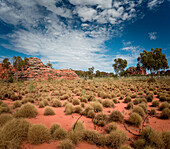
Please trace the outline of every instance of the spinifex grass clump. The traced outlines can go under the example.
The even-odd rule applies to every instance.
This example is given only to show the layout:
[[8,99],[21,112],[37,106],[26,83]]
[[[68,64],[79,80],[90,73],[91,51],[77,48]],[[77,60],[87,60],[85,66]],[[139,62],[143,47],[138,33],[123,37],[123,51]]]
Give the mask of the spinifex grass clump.
[[61,107],[62,105],[61,101],[58,99],[53,99],[52,102],[52,106],[55,107]]
[[128,121],[133,125],[137,127],[139,127],[142,123],[142,117],[137,113],[133,112],[130,116]]
[[152,106],[155,107],[159,106],[159,100],[156,100],[152,102]]
[[55,130],[61,127],[60,125],[55,123],[55,124],[52,125],[50,129],[51,136],[52,135],[54,135],[52,134],[56,131]]
[[128,103],[131,102],[131,98],[132,97],[128,96],[124,99],[124,103]]
[[130,101],[127,105],[126,109],[129,109],[127,110],[132,109],[133,109],[133,103],[131,102]]
[[161,117],[163,119],[170,119],[170,109],[169,108],[165,108],[162,110]]
[[95,113],[94,110],[90,110],[88,111],[86,116],[88,117],[86,118],[94,118],[95,117]]
[[1,128],[4,124],[13,119],[11,115],[9,114],[3,113],[5,114],[1,114],[0,117],[0,126]]
[[39,108],[44,108],[45,106],[43,101],[40,101],[39,104]]
[[118,130],[117,129],[117,124],[115,122],[111,122],[106,128],[105,130],[108,134],[109,133],[112,131]]
[[35,124],[33,125],[29,128],[28,135],[28,141],[32,144],[41,144],[45,142],[48,142],[50,140],[51,136],[49,129],[44,126],[45,125],[39,124]]
[[85,130],[84,133],[84,140],[88,142],[88,143],[95,144],[98,142],[100,134],[96,131],[94,130]]
[[138,113],[141,117],[144,117],[146,115],[142,107],[138,106],[137,106],[133,109],[133,113],[134,112]]
[[22,101],[16,100],[13,104],[12,108],[14,109],[20,107],[21,107],[22,103],[20,102]]
[[9,121],[1,128],[0,133],[0,148],[3,149],[18,149],[20,145],[27,137],[28,132],[30,125],[31,124],[27,121],[23,119],[14,119]]
[[159,110],[163,111],[162,110],[165,108],[170,108],[170,104],[168,102],[164,102],[160,105]]
[[52,135],[53,139],[57,140],[61,140],[66,138],[67,136],[67,131],[63,128],[60,127],[56,129]]
[[55,115],[55,114],[54,110],[50,107],[46,107],[44,110],[44,115]]
[[119,149],[132,149],[130,146],[126,145],[121,145]]
[[10,107],[8,106],[9,105],[3,102],[0,104],[0,114],[5,113],[11,113]]
[[115,111],[114,111],[110,114],[109,119],[111,121],[118,121],[122,122],[123,120],[123,116],[121,112],[117,110]]
[[162,134],[162,138],[165,149],[169,149],[170,147],[170,131],[163,131]]
[[67,105],[66,103],[65,110],[66,115],[69,115],[73,113],[74,111],[74,106],[70,103],[68,103]]
[[26,104],[21,106],[22,107],[15,112],[17,113],[14,113],[14,117],[19,118],[20,117],[27,118],[36,117],[37,113],[38,115],[38,110],[37,109],[33,104],[29,103]]
[[74,149],[74,145],[70,139],[66,139],[64,140],[63,140],[59,146],[59,149]]
[[106,123],[108,119],[108,116],[107,115],[103,113],[98,113],[100,114],[97,114],[93,121],[94,123],[95,124],[102,127],[105,126]]
[[109,100],[110,99],[105,99],[103,102],[103,106],[106,107],[114,107],[114,105],[113,101]]

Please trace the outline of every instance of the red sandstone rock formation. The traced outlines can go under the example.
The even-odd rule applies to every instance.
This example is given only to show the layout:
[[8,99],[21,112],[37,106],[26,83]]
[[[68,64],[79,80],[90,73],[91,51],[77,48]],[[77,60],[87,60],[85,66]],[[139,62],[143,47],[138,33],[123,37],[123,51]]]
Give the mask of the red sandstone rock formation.
[[132,74],[137,75],[147,75],[146,69],[142,67],[136,68],[138,67],[130,67],[126,70],[128,74],[129,73],[130,75],[134,75]]
[[[43,64],[41,60],[38,58],[34,57],[30,57],[28,62],[28,66],[23,69],[23,71],[19,71],[18,74],[18,76],[25,80],[39,80],[39,79],[43,80],[47,80],[48,78],[57,79],[67,79],[71,80],[74,79],[78,79],[78,78],[77,74],[73,71],[66,69],[57,70]],[[2,65],[0,65],[0,76],[2,79],[4,75],[4,71],[7,72],[5,71],[7,70],[3,70]],[[17,74],[15,69],[11,69],[11,73],[16,77]]]

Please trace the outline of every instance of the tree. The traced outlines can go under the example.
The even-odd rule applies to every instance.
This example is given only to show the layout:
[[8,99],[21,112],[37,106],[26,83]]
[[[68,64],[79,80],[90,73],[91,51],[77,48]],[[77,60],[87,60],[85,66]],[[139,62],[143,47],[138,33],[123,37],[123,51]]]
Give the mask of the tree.
[[89,72],[88,70],[89,75],[89,79],[93,79],[93,77],[94,67],[88,68]]
[[52,68],[52,63],[50,63],[50,60],[46,65]]
[[169,68],[167,60],[165,54],[162,53],[162,49],[160,48],[153,49],[152,47],[151,51],[147,52],[149,51],[143,50],[143,53],[140,53],[140,57],[137,58],[138,62],[137,67],[138,65],[138,67],[142,65],[142,67],[146,68],[147,69],[151,72],[152,75],[154,71],[155,72],[156,72],[161,69],[167,69]]
[[10,67],[10,64],[12,63],[10,63],[8,58],[5,58],[2,63],[2,66],[5,71],[6,68],[7,71],[6,76],[7,74],[6,78],[7,76],[7,85],[8,83],[8,71]]
[[118,72],[122,72],[125,70],[123,69],[127,67],[127,61],[125,58],[124,60],[121,58],[117,58],[119,59],[114,59],[114,62],[116,62],[112,65],[117,75],[120,73]]

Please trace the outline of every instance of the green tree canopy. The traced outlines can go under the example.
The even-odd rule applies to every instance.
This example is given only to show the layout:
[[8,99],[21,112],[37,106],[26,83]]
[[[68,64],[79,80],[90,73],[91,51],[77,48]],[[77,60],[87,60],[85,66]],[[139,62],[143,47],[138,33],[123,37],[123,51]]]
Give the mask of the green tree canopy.
[[118,73],[124,71],[124,70],[127,66],[127,60],[126,59],[118,58],[119,59],[114,59],[114,63],[115,62],[112,66],[113,66],[114,70],[116,73],[116,74],[120,74]]
[[141,66],[149,70],[151,73],[152,75],[152,73],[157,71],[161,69],[167,69],[169,68],[167,60],[165,54],[162,53],[162,49],[160,48],[153,49],[152,47],[151,51],[147,52],[149,51],[143,50],[143,53],[140,53],[140,57],[137,58],[138,62],[138,67]]
[[52,63],[50,63],[50,60],[46,65],[52,68]]

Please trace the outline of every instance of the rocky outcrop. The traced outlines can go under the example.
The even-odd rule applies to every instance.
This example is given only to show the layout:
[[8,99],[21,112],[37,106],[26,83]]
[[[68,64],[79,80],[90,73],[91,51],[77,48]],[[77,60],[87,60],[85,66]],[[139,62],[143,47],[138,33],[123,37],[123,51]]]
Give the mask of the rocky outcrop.
[[[71,80],[74,79],[78,79],[78,78],[77,74],[73,71],[66,69],[57,70],[50,67],[46,65],[44,65],[40,59],[35,57],[30,57],[28,63],[28,64],[22,71],[18,71],[18,73],[15,69],[11,69],[10,72],[14,75],[15,79],[17,76],[20,77],[25,80],[46,80],[51,78],[52,79],[67,79]],[[5,71],[1,71],[0,74],[1,77]],[[3,70],[1,64],[0,66],[0,70]]]
[[147,75],[146,69],[142,67],[130,67],[126,70],[128,74],[133,75]]

